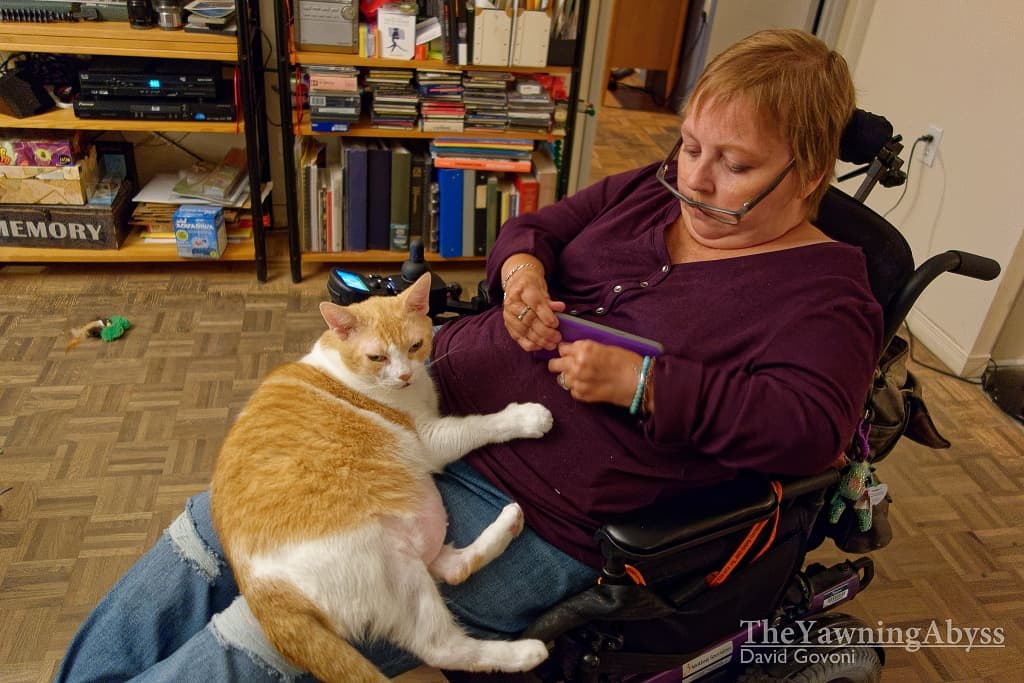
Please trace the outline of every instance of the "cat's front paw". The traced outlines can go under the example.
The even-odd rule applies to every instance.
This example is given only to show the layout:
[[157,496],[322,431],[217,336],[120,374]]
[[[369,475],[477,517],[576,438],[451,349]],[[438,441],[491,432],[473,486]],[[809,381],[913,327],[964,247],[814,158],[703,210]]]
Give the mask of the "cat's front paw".
[[538,403],[511,403],[501,413],[510,429],[509,439],[516,438],[540,438],[550,430],[553,424],[553,417],[550,411],[544,406]]

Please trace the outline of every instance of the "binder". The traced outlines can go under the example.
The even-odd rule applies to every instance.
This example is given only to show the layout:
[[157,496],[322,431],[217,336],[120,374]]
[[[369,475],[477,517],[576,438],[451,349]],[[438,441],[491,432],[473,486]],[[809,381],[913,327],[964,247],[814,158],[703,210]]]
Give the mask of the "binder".
[[462,256],[463,184],[463,171],[459,169],[439,169],[437,173],[438,177],[439,201],[438,228],[438,245],[440,255],[446,257],[455,257]]
[[546,11],[528,10],[519,10],[516,15],[513,30],[512,46],[510,56],[510,65],[524,67],[543,67],[547,65],[547,58],[550,40],[551,24],[551,18]]
[[505,66],[509,65],[512,23],[512,17],[506,10],[478,8],[474,10],[472,58],[473,65],[482,65]]
[[367,247],[367,208],[368,190],[367,147],[365,141],[344,142],[343,154],[346,172],[344,178],[346,206],[344,242],[348,251],[365,251]]
[[400,140],[392,140],[390,144],[391,158],[391,191],[389,237],[390,250],[405,251],[409,249],[410,229],[411,177],[412,155],[408,148],[404,146]]
[[379,140],[370,140],[369,145],[367,171],[368,192],[367,197],[367,248],[373,250],[388,250],[390,245],[391,168],[391,149]]
[[463,256],[474,256],[475,231],[474,227],[475,207],[475,192],[477,171],[473,170],[463,169],[463,191],[462,243],[461,252]]

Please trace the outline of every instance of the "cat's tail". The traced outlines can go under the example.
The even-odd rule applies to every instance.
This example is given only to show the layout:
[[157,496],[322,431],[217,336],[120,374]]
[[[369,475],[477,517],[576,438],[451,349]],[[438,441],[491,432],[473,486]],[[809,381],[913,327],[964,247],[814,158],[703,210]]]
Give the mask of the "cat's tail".
[[324,683],[386,683],[389,679],[349,643],[332,630],[325,615],[316,605],[288,583],[280,580],[262,580],[252,583],[243,591],[250,608],[270,641],[280,653],[294,664],[307,670]]

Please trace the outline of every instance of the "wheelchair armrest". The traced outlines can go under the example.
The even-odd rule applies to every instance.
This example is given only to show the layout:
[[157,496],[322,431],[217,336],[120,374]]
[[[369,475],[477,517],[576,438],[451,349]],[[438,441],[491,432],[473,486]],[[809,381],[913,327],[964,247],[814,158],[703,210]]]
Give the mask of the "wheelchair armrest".
[[[669,506],[661,506],[643,511],[635,518],[605,525],[596,533],[595,538],[605,558],[620,557],[637,559],[654,558],[667,553],[674,553],[746,528],[772,515],[779,502],[767,476],[751,472],[741,472],[734,480],[697,490]],[[820,474],[792,480],[779,480],[783,487],[782,500],[794,499],[808,493],[824,490],[838,481],[839,472],[833,468]]]

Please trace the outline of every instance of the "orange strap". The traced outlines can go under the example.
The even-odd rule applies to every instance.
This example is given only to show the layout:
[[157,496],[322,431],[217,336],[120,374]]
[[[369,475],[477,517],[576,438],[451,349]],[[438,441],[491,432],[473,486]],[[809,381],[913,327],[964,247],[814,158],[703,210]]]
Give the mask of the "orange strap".
[[[767,524],[768,520],[766,519],[754,524],[740,544],[726,562],[722,569],[708,574],[706,578],[707,583],[711,588],[722,584],[747,554],[752,546]],[[769,482],[776,496],[776,506],[772,518],[773,525],[769,537],[762,548],[754,557],[752,561],[756,561],[771,547],[776,535],[780,513],[780,506],[782,498],[782,485],[776,481]]]
[[[636,585],[647,586],[646,581],[639,569],[632,565],[626,564],[624,567],[626,573],[633,581]],[[598,585],[602,584],[602,577],[598,577],[597,581]]]

